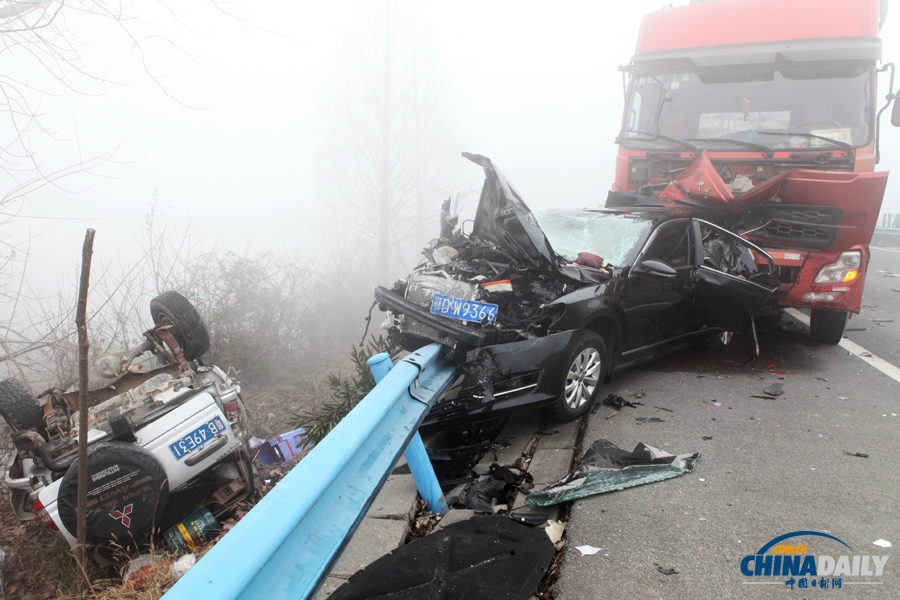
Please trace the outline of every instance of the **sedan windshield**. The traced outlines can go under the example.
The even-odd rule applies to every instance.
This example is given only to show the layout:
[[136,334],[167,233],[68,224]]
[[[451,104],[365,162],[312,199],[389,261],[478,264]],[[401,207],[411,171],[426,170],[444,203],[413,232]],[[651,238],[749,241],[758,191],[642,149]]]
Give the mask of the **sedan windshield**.
[[599,256],[615,267],[633,263],[654,222],[650,218],[599,212],[554,210],[537,213],[536,218],[555,252],[572,263],[580,252],[587,252]]
[[[637,69],[632,80],[625,112],[621,140],[626,147],[638,149],[663,148],[669,149],[684,148],[671,140],[685,141],[700,148],[721,151],[752,151],[754,146],[775,150],[782,149],[858,147],[868,144],[872,138],[873,100],[872,64],[864,61],[820,61],[816,62],[789,62],[777,64],[698,68],[688,71],[649,74]],[[663,92],[666,96],[659,118],[659,139],[653,140],[660,97]]]

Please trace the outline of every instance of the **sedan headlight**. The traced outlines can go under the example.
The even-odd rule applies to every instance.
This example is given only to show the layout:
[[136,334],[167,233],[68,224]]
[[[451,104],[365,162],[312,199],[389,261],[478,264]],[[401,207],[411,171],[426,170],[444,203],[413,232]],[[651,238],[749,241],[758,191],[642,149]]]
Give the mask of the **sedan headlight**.
[[823,266],[814,279],[814,284],[832,284],[849,283],[857,280],[862,259],[862,252],[858,250],[841,253],[836,262]]

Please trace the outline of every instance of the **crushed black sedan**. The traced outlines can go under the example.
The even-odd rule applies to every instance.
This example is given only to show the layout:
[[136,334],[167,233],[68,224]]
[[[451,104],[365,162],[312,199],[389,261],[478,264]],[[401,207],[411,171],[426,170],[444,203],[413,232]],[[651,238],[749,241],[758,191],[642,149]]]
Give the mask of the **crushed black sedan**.
[[410,351],[434,340],[445,345],[464,378],[430,413],[423,426],[492,416],[524,405],[543,406],[559,421],[574,420],[590,409],[602,385],[616,372],[705,339],[727,344],[732,332],[749,327],[751,315],[763,306],[775,287],[773,259],[760,248],[730,231],[739,227],[711,223],[718,217],[705,208],[612,191],[603,210],[554,210],[534,215],[505,177],[486,157],[465,153],[465,157],[483,167],[486,176],[471,233],[462,233],[449,213],[449,201],[443,206],[440,238],[425,250],[426,259],[406,278],[390,288],[376,287],[375,298],[388,316],[386,325]]

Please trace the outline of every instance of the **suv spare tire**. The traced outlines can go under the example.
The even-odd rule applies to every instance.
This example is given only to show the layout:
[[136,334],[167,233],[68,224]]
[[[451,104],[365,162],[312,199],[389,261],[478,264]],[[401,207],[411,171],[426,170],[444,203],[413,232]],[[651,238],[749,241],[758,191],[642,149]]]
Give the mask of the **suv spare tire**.
[[181,347],[185,360],[194,360],[199,358],[209,350],[210,342],[208,331],[201,317],[196,309],[184,296],[174,291],[165,291],[150,302],[151,317],[156,325],[173,325],[172,334]]
[[[163,468],[151,453],[139,446],[111,441],[91,449],[87,460],[88,476],[86,521],[88,538],[127,541],[131,539],[139,540],[150,531],[164,511],[168,502],[169,488],[167,477]],[[57,501],[60,519],[72,535],[77,535],[77,509],[78,467],[77,462],[69,468],[61,482]]]
[[20,431],[35,429],[43,435],[47,434],[43,416],[43,412],[37,399],[21,381],[11,378],[0,381],[0,414],[13,430]]

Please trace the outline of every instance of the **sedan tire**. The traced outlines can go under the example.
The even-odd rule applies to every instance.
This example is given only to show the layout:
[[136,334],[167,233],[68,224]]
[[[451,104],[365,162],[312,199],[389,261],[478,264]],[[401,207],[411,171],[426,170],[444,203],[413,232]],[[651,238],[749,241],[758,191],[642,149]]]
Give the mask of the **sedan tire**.
[[605,378],[608,360],[608,350],[603,338],[593,331],[580,331],[574,335],[569,345],[569,349],[559,398],[548,408],[548,415],[561,422],[574,421],[588,412],[594,403]]

